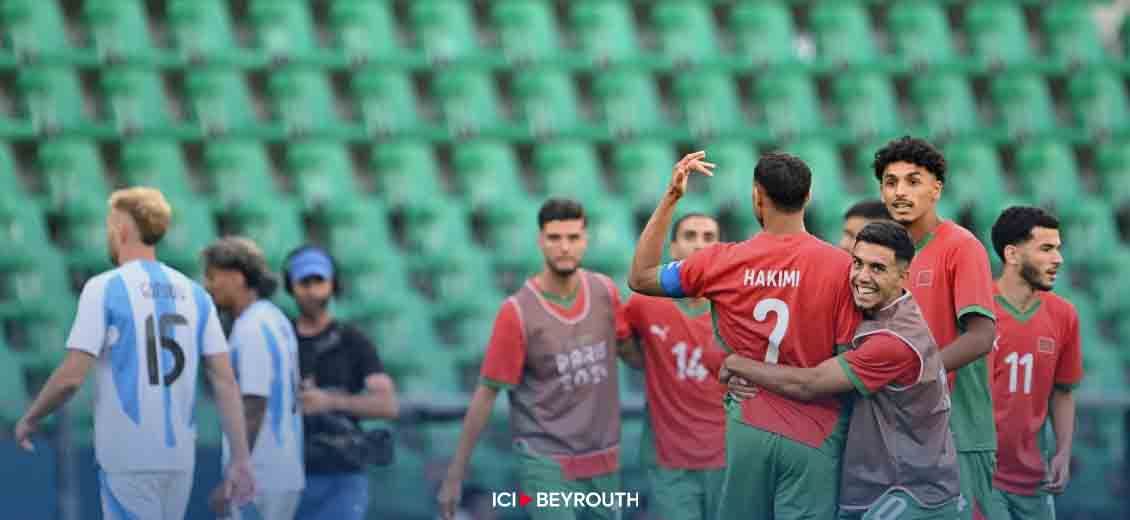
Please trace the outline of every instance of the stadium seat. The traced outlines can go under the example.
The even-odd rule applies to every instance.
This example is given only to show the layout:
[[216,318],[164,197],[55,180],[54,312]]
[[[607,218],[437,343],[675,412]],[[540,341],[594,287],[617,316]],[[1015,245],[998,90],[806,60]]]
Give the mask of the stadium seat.
[[[666,188],[671,169],[678,159],[672,146],[666,142],[651,140],[640,140],[632,142],[622,142],[613,149],[612,166],[613,180],[619,193],[623,196],[629,207],[650,213]],[[699,195],[688,192],[688,197],[695,197]]]
[[973,2],[967,7],[964,14],[964,27],[972,55],[986,64],[995,66],[1024,64],[1032,58],[1023,16],[1019,6],[1008,2]]
[[794,41],[796,37],[792,19],[787,5],[780,2],[747,1],[739,3],[732,8],[729,18],[729,28],[735,40],[735,52],[739,59],[756,66],[797,62],[798,58]]
[[633,256],[633,245],[639,237],[635,224],[633,212],[629,205],[617,201],[610,200],[594,204],[586,204],[586,216],[592,219],[587,223],[588,235],[588,247],[585,257],[585,265],[595,271],[609,275],[619,283],[627,272]]
[[430,61],[441,62],[464,61],[481,57],[482,52],[479,45],[477,33],[469,5],[465,2],[450,0],[420,0],[411,3],[409,8],[410,16],[410,24],[416,35],[416,39]]
[[[388,218],[388,209],[379,199],[358,197],[351,202],[343,204],[336,210],[338,214],[329,227],[329,247],[340,267],[358,265],[386,255],[382,252],[376,252],[367,248],[356,246],[360,244],[385,244],[393,248],[392,234]],[[395,250],[388,255],[396,257]]]
[[[717,165],[714,176],[698,184],[705,184],[706,192],[712,206],[717,209],[728,208],[752,212],[753,173],[758,159],[758,152],[752,143],[736,140],[720,140],[708,143],[698,148],[707,152],[706,160]],[[689,189],[698,188],[692,184]]]
[[718,42],[715,36],[717,32],[709,5],[704,3],[675,0],[663,0],[652,5],[650,9],[651,27],[657,34],[660,54],[676,65],[691,64],[700,64],[717,60],[720,55]]
[[997,113],[998,125],[1011,136],[1021,136],[1044,132],[1054,129],[1056,122],[1055,115],[1050,94],[1043,78],[1034,74],[1018,73],[1004,73],[991,79],[990,94]]
[[702,71],[689,74],[680,74],[675,77],[674,87],[682,122],[695,136],[706,137],[737,132],[748,129],[750,125],[745,118],[734,81],[727,73]]
[[1108,203],[1115,207],[1122,207],[1130,202],[1130,143],[1123,140],[1098,144],[1095,151],[1095,167],[1098,177],[1100,192]]
[[422,117],[418,110],[415,91],[410,78],[401,71],[374,67],[366,67],[355,71],[352,77],[350,88],[359,108],[363,126],[368,133],[378,135],[404,135],[416,131],[422,127]]
[[[534,247],[538,231],[537,217],[539,206],[530,201],[520,201],[506,205],[486,214],[485,248],[492,253],[492,262],[499,275],[499,284],[508,291],[516,290],[528,277],[538,273],[544,261],[540,251]],[[587,205],[590,200],[584,200]]]
[[472,135],[496,129],[504,125],[499,108],[499,104],[493,77],[488,72],[467,68],[439,70],[432,79],[430,92],[449,130],[458,134],[468,134]]
[[1093,11],[1093,7],[1084,3],[1066,2],[1056,2],[1041,10],[1043,33],[1051,57],[1069,65],[1098,63],[1106,61],[1106,55]]
[[438,204],[431,208],[429,213],[419,216],[404,228],[405,239],[409,252],[415,256],[417,262],[423,266],[438,262],[451,255],[456,255],[471,243],[469,224],[469,213],[462,201],[452,201],[442,205]]
[[469,204],[472,211],[489,210],[527,196],[521,185],[520,166],[512,148],[506,143],[498,141],[478,140],[455,145],[452,161],[456,182],[463,199]]
[[27,407],[28,401],[28,395],[25,385],[24,375],[18,358],[5,343],[1,334],[0,336],[0,424],[9,429],[19,420]]
[[257,49],[273,61],[303,62],[329,65],[341,60],[332,60],[333,54],[321,50],[307,3],[301,2],[270,0],[250,0],[248,8],[248,19],[253,29]]
[[889,135],[898,131],[901,126],[897,102],[890,83],[885,76],[877,73],[860,72],[837,75],[833,85],[833,97],[838,105],[843,127],[856,138],[867,138]]
[[362,0],[334,0],[329,7],[329,24],[337,50],[343,53],[347,60],[354,63],[365,63],[379,60],[383,62],[402,59],[408,50],[402,47],[397,37],[397,25],[389,5],[384,1]]
[[637,31],[629,4],[614,0],[578,0],[569,4],[571,26],[577,38],[580,49],[586,58],[597,64],[630,62],[638,60],[640,56]]
[[7,34],[4,38],[17,56],[38,63],[89,64],[95,62],[95,56],[91,49],[84,48],[71,42],[63,15],[56,1],[26,0],[8,0],[0,4],[0,19]]
[[1070,204],[1056,209],[1062,224],[1061,232],[1064,245],[1063,252],[1066,264],[1070,270],[1082,267],[1084,271],[1097,275],[1104,272],[1114,274],[1119,267],[1109,261],[1108,254],[1115,250],[1112,246],[1112,242],[1118,235],[1117,226],[1108,205],[1101,200],[1090,197],[1084,197],[1077,199],[1073,199]]
[[177,141],[158,138],[141,137],[123,141],[121,147],[120,168],[123,180],[130,186],[148,186],[158,188],[171,201],[194,197],[194,191],[180,145]]
[[[813,139],[803,139],[792,142],[781,148],[785,151],[802,158],[809,167],[812,174],[812,192],[809,207],[809,218],[814,227],[810,232],[831,239],[827,234],[831,229],[838,230],[844,210],[856,200],[851,199],[844,180],[845,176],[843,164],[836,147],[830,142]],[[876,182],[868,179],[869,184]]]
[[1077,127],[1092,133],[1103,134],[1122,131],[1130,127],[1130,110],[1127,105],[1126,92],[1121,79],[1112,72],[1103,70],[1089,70],[1069,75],[1068,92]]
[[950,28],[943,7],[933,2],[923,2],[916,0],[900,0],[892,5],[887,14],[886,26],[890,32],[890,36],[895,55],[911,65],[946,65],[955,59]]
[[305,242],[305,232],[300,210],[297,205],[288,200],[265,199],[261,201],[249,211],[239,213],[234,232],[252,238],[261,248],[269,266],[282,266],[287,254]]
[[468,244],[462,247],[458,256],[452,255],[416,271],[427,278],[433,294],[431,309],[433,315],[445,320],[457,320],[463,317],[473,315],[483,309],[495,306],[504,298],[493,285],[493,273],[488,255],[475,245]]
[[543,0],[503,0],[490,3],[492,26],[497,30],[501,48],[507,60],[514,64],[555,62],[562,58],[559,32],[556,23],[551,5]]
[[158,72],[152,69],[135,66],[108,68],[103,73],[101,79],[102,89],[110,111],[111,120],[120,135],[131,135],[141,133],[188,137],[188,129],[183,127],[168,110],[170,103],[166,100],[165,89],[162,78]]
[[599,163],[595,151],[586,141],[553,141],[541,144],[534,149],[533,165],[538,182],[540,193],[548,197],[569,197],[586,202],[605,198],[606,190]]
[[947,145],[944,150],[947,164],[947,175],[942,198],[953,203],[958,210],[970,209],[977,228],[982,230],[989,229],[1003,208],[1006,195],[1003,171],[996,149],[989,143],[977,140],[960,140]]
[[526,131],[536,136],[570,134],[586,131],[587,124],[580,115],[578,97],[571,76],[563,69],[546,67],[520,69],[516,71],[512,83],[511,91],[516,119],[525,127]]
[[6,203],[10,201],[26,203],[26,194],[18,175],[14,159],[12,158],[10,149],[5,143],[0,146],[0,203]]
[[782,72],[763,75],[755,80],[756,100],[763,113],[768,127],[775,137],[782,138],[793,135],[808,133],[825,127],[815,89],[808,76],[799,72]]
[[[5,289],[0,297],[0,316],[12,326],[20,326],[35,320],[71,319],[74,302],[64,256],[52,248],[43,247],[34,257],[26,258],[22,265],[10,266],[3,276]],[[38,352],[44,350],[59,350],[64,342],[46,343],[29,342],[27,338],[14,338],[9,347],[29,352]],[[66,324],[61,324],[60,328],[66,329]]]
[[269,125],[261,122],[243,75],[241,71],[227,68],[210,66],[192,68],[187,71],[185,84],[186,100],[192,110],[192,120],[210,135],[230,134],[265,137],[274,133]]
[[240,46],[233,32],[233,26],[225,0],[169,0],[166,9],[167,15],[166,19],[177,48],[188,62],[251,66],[266,63],[266,56]]
[[404,210],[409,214],[410,220],[412,215],[425,213],[437,204],[446,202],[436,159],[432,148],[426,143],[419,141],[404,140],[380,142],[374,146],[371,158],[370,170],[376,175],[374,182],[377,191],[391,210]]
[[40,207],[28,199],[0,198],[0,238],[12,246],[5,254],[0,256],[0,273],[22,266],[34,264],[40,255],[54,254],[48,234],[48,227]]
[[608,129],[615,135],[638,135],[666,127],[666,122],[661,109],[662,104],[652,77],[645,72],[629,69],[614,69],[597,75],[594,79],[593,88],[595,111]]
[[71,68],[59,66],[27,66],[19,68],[17,84],[27,104],[28,113],[35,129],[39,132],[53,134],[61,132],[72,132],[90,135],[97,133],[99,127],[87,108],[84,99],[82,87],[77,76]]
[[1061,211],[1081,196],[1080,179],[1073,151],[1070,146],[1060,142],[1043,140],[1022,144],[1016,151],[1015,167],[1023,190],[1035,203],[1052,204]]
[[[331,235],[331,245],[336,259],[340,258],[346,261],[337,263],[340,273],[340,292],[338,300],[338,308],[344,319],[360,324],[374,321],[384,314],[396,311],[398,303],[403,298],[415,297],[415,293],[409,286],[409,279],[404,259],[396,245],[390,242],[377,253],[370,251],[360,251],[355,247],[348,247],[342,240],[356,238],[358,234],[370,230],[360,222],[354,222],[345,231]],[[343,257],[338,253],[346,253]]]
[[105,62],[125,62],[143,65],[173,65],[175,55],[167,50],[155,46],[150,39],[149,23],[143,1],[139,0],[85,1],[83,8],[85,20],[92,35],[94,46],[100,59]]
[[103,173],[103,165],[99,151],[94,143],[87,140],[71,138],[59,138],[41,142],[38,151],[39,167],[46,187],[47,205],[50,212],[56,213],[70,220],[99,219],[105,215],[109,193],[109,188]]
[[[204,248],[216,239],[218,235],[216,224],[211,208],[207,202],[197,197],[184,195],[169,200],[173,213],[170,226],[164,237],[158,245],[158,258],[191,277],[203,271],[202,261],[200,255]],[[277,264],[271,264],[271,269],[277,268]],[[257,241],[260,237],[250,237]]]
[[343,143],[325,140],[307,140],[290,143],[286,148],[286,162],[293,185],[307,211],[333,212],[357,199],[359,189],[354,180],[353,165],[349,152]]
[[877,58],[877,51],[873,41],[867,12],[863,6],[853,1],[839,1],[835,2],[819,2],[812,6],[809,13],[809,22],[814,33],[820,60],[834,64],[866,64],[874,62]]
[[278,199],[280,195],[275,185],[271,166],[265,149],[259,142],[252,140],[234,139],[212,140],[204,149],[204,166],[214,193],[213,200],[216,204],[218,211],[242,216],[254,213],[262,213],[256,206]]
[[964,76],[954,73],[933,73],[912,77],[910,91],[914,106],[917,107],[927,130],[934,135],[947,134],[968,134],[974,132],[981,126],[978,120],[978,109],[968,82]]
[[290,135],[313,135],[342,138],[354,137],[356,129],[353,124],[338,117],[334,94],[325,73],[316,68],[305,66],[292,66],[273,72],[268,82],[268,89],[272,102],[272,110],[276,118],[281,121]]

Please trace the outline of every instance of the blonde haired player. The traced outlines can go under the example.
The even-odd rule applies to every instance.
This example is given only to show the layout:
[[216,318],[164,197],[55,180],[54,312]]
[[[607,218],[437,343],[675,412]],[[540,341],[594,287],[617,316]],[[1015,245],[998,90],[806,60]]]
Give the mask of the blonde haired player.
[[232,458],[226,470],[224,493],[237,503],[246,503],[255,492],[239,392],[229,359],[228,348],[212,300],[201,286],[184,275],[156,260],[155,247],[168,229],[172,210],[159,190],[137,187],[113,192],[106,221],[110,258],[117,267],[87,280],[80,295],[77,314],[66,344],[67,354],[15,428],[15,439],[25,450],[34,451],[31,439],[41,420],[62,406],[81,386],[92,366],[95,370],[94,437],[103,514],[106,518],[183,519],[192,486],[195,457],[195,427],[192,416],[199,364],[202,359],[215,393],[225,433],[232,439]]

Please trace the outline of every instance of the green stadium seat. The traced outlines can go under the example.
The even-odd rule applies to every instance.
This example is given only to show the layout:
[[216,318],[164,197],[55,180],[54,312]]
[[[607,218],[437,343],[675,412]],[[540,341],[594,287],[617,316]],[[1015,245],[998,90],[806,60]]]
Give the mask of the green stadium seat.
[[1022,64],[1032,59],[1023,15],[1019,6],[1008,2],[973,2],[965,9],[964,26],[972,56],[987,64],[994,65],[1011,65]]
[[526,196],[521,183],[520,166],[512,148],[505,142],[489,140],[478,140],[457,144],[454,149],[452,162],[459,193],[463,194],[463,199],[469,204],[472,211],[489,210]]
[[166,99],[162,77],[153,69],[134,66],[106,68],[101,77],[101,86],[110,111],[111,119],[119,134],[130,135],[139,133],[154,134],[165,134],[173,136],[187,136],[188,129],[179,123],[168,110],[169,103]]
[[[183,195],[169,200],[173,213],[170,226],[164,237],[158,245],[158,258],[191,277],[203,271],[200,255],[204,248],[214,241],[218,235],[216,224],[210,205],[199,197]],[[260,237],[252,237],[258,241]]]
[[[357,251],[357,247],[348,247],[340,241],[367,230],[361,223],[356,223],[343,232],[332,236],[335,259],[342,258],[347,261],[337,263],[340,273],[340,294],[338,300],[338,308],[343,318],[359,325],[376,320],[383,315],[395,311],[399,300],[406,295],[416,296],[409,286],[405,262],[398,249],[390,243],[377,254],[371,251]],[[337,252],[344,252],[349,249],[346,257],[339,257]]]
[[503,125],[496,89],[493,78],[488,72],[467,68],[440,70],[433,78],[431,85],[431,94],[441,113],[444,122],[450,130],[459,134],[474,134],[495,129]]
[[445,204],[437,204],[431,208],[427,214],[421,215],[405,227],[405,241],[410,252],[417,257],[419,263],[425,265],[441,261],[448,256],[455,255],[471,243],[469,211],[461,201],[452,201]]
[[516,290],[528,277],[537,273],[542,267],[544,260],[540,251],[534,246],[538,231],[537,217],[539,206],[531,201],[523,200],[499,208],[485,215],[485,247],[492,253],[494,266],[499,275],[501,285],[509,291]]
[[416,39],[430,61],[435,62],[461,61],[481,57],[481,51],[472,14],[468,3],[452,0],[420,0],[411,3],[409,8],[410,24],[416,35]]
[[838,75],[833,84],[833,97],[837,103],[844,127],[857,138],[867,138],[892,134],[902,127],[898,111],[898,104],[890,83],[885,76],[877,73],[859,72]]
[[388,220],[388,208],[378,199],[357,197],[352,201],[339,205],[336,217],[329,227],[329,246],[339,266],[347,266],[363,264],[374,258],[379,260],[385,253],[376,253],[364,247],[356,247],[360,244],[392,244],[391,227]]
[[597,63],[621,63],[636,60],[640,57],[640,52],[636,27],[629,4],[614,0],[579,0],[569,4],[571,26],[576,35],[580,49],[586,58]]
[[908,63],[916,65],[937,65],[946,64],[957,58],[953,47],[950,27],[942,6],[932,2],[923,2],[915,0],[902,0],[893,4],[888,11],[886,26],[890,32],[890,37],[895,55]]
[[1130,110],[1127,105],[1126,92],[1121,79],[1112,72],[1103,70],[1090,70],[1069,75],[1068,84],[1068,92],[1077,127],[1086,129],[1091,132],[1106,133],[1122,131],[1130,127]]
[[235,233],[252,238],[261,248],[269,266],[283,266],[286,255],[305,242],[305,231],[300,209],[297,205],[287,200],[262,199],[251,211],[240,214],[236,224]]
[[329,136],[343,138],[354,136],[356,129],[353,124],[338,117],[334,95],[326,75],[319,69],[306,66],[291,66],[274,72],[268,82],[268,89],[272,102],[272,111],[291,134]]
[[621,279],[627,272],[632,259],[635,243],[639,236],[634,221],[634,216],[631,206],[620,201],[609,200],[594,204],[586,204],[586,216],[592,219],[587,223],[588,235],[588,246],[583,263],[593,270],[613,277],[614,280]]
[[365,63],[379,60],[383,62],[402,58],[407,50],[401,47],[397,37],[397,25],[389,5],[384,1],[362,0],[334,0],[329,7],[329,24],[337,50],[345,55],[348,61],[355,63]]
[[100,154],[95,144],[88,140],[69,138],[59,138],[41,142],[38,151],[39,166],[46,188],[48,210],[61,215],[69,220],[81,220],[91,218],[99,220],[106,214],[109,188],[103,173],[103,166]]
[[682,123],[696,136],[711,136],[736,132],[751,126],[745,119],[735,83],[729,75],[724,73],[703,71],[698,73],[677,75],[674,82],[674,89],[681,115]]
[[1035,203],[1050,204],[1061,210],[1074,203],[1082,194],[1080,179],[1073,151],[1070,146],[1060,142],[1045,140],[1024,143],[1016,151],[1015,166],[1022,189]]
[[1098,175],[1100,192],[1108,203],[1115,207],[1124,206],[1130,202],[1130,143],[1123,140],[1097,144],[1095,151],[1095,169]]
[[123,141],[121,147],[121,161],[120,168],[123,180],[130,186],[149,186],[159,189],[171,201],[194,197],[194,192],[179,142],[160,138],[142,137]]
[[248,19],[253,29],[258,50],[274,61],[302,62],[322,64],[333,64],[332,54],[321,50],[307,3],[301,2],[270,0],[250,0],[248,8]]
[[391,210],[404,210],[410,215],[425,213],[440,201],[445,203],[443,196],[436,196],[443,193],[439,170],[433,150],[428,144],[420,141],[405,140],[380,142],[373,147],[370,168],[376,176],[375,183],[377,191]]
[[461,246],[459,256],[450,255],[418,271],[427,277],[433,293],[432,314],[446,320],[456,320],[466,316],[473,315],[481,310],[498,304],[504,298],[493,285],[494,276],[488,255],[476,245]]
[[920,111],[922,119],[929,132],[935,135],[944,134],[968,134],[977,130],[980,126],[978,119],[978,109],[968,82],[963,75],[952,73],[934,73],[923,75],[917,75],[911,80],[910,93],[914,104]]
[[466,391],[473,391],[474,387],[478,382],[478,370],[485,348],[492,334],[496,309],[505,301],[501,297],[489,306],[479,309],[477,313],[465,316],[453,323],[447,331],[449,336],[449,343],[461,352],[461,362],[473,370],[473,380],[463,382],[460,386]]
[[708,143],[699,148],[707,152],[706,160],[717,165],[714,176],[706,180],[707,195],[714,208],[728,208],[752,212],[753,173],[758,159],[758,153],[754,145],[748,142],[735,140],[721,140]]
[[990,85],[990,94],[996,109],[999,126],[1011,136],[1025,135],[1044,132],[1055,128],[1056,120],[1051,98],[1046,84],[1043,78],[1034,74],[1020,73],[1005,73],[993,78]]
[[57,2],[36,0],[8,0],[0,4],[0,20],[7,33],[4,38],[17,56],[41,63],[91,64],[95,61],[94,53],[89,49],[73,44],[70,40],[63,15]]
[[782,137],[813,132],[824,127],[821,111],[814,86],[807,75],[799,72],[783,72],[763,75],[755,81],[755,87],[757,104],[762,108],[767,125],[775,137]]
[[348,150],[341,142],[322,140],[308,140],[290,143],[286,150],[286,163],[294,186],[307,211],[331,212],[357,199],[359,188],[355,182],[353,174],[353,164]]
[[792,18],[787,5],[780,2],[766,2],[747,0],[734,5],[730,13],[728,26],[735,40],[735,53],[740,60],[758,66],[796,62],[798,58],[794,42],[796,36]]
[[811,7],[809,14],[809,21],[815,37],[820,59],[837,64],[864,64],[874,62],[877,57],[877,50],[872,38],[868,15],[864,6],[852,1],[840,1],[836,2],[820,2]]
[[124,62],[149,65],[172,65],[175,54],[154,45],[149,36],[149,22],[146,15],[144,3],[140,0],[85,1],[83,8],[85,20],[93,37],[94,46],[100,59],[106,62]]
[[1061,233],[1065,246],[1063,250],[1066,265],[1072,269],[1080,267],[1091,273],[1110,272],[1118,267],[1111,263],[1108,254],[1113,251],[1112,244],[1118,235],[1117,225],[1109,206],[1101,200],[1093,197],[1083,197],[1079,199],[1073,199],[1069,205],[1064,206],[1057,211],[1062,223]]
[[260,121],[243,74],[238,70],[219,67],[195,67],[187,70],[185,85],[186,99],[192,110],[192,120],[210,135],[227,134],[265,136],[271,132],[270,126]]
[[33,264],[39,255],[53,253],[47,232],[48,228],[41,209],[38,205],[26,199],[0,198],[0,239],[11,246],[5,255],[0,255],[0,272],[26,265]]
[[593,88],[595,111],[608,129],[616,135],[636,135],[667,126],[661,111],[662,104],[654,82],[651,76],[644,72],[628,69],[617,69],[603,72],[594,77]]
[[577,93],[571,76],[564,69],[548,68],[523,68],[516,71],[512,83],[512,94],[516,118],[533,135],[556,135],[573,133],[587,126],[580,113]]
[[505,56],[511,63],[543,63],[557,61],[561,56],[560,36],[551,5],[543,0],[503,0],[490,3],[490,13],[493,26],[498,32],[499,43]]
[[5,428],[11,428],[21,417],[28,404],[28,393],[26,387],[21,365],[18,358],[5,343],[1,334],[0,336],[0,423]]
[[848,198],[849,193],[844,180],[844,169],[837,148],[830,142],[812,139],[804,139],[788,143],[782,150],[804,159],[812,174],[811,198],[808,208],[809,218],[815,228],[811,232],[828,238],[827,232],[831,229],[838,232],[843,213],[854,200]]
[[23,203],[28,201],[26,199],[27,196],[17,173],[15,162],[11,155],[9,147],[3,143],[0,147],[0,208],[2,208],[4,203],[11,201]]
[[951,202],[960,210],[971,209],[976,228],[983,230],[989,229],[1003,208],[1006,193],[1003,170],[995,147],[987,142],[973,139],[956,141],[944,147],[947,166],[947,175],[942,198]]
[[594,149],[585,141],[553,141],[541,144],[534,149],[533,165],[540,189],[540,193],[548,197],[569,197],[585,202],[598,200],[605,197],[606,192],[599,162]]
[[[651,211],[666,189],[666,182],[677,159],[674,148],[667,142],[651,140],[619,143],[613,150],[612,165],[613,180],[617,190],[623,197],[630,208]],[[701,196],[688,191],[688,197]]]
[[[0,315],[12,326],[18,326],[37,319],[69,319],[74,316],[67,314],[72,310],[74,298],[72,294],[64,256],[51,247],[41,247],[35,256],[23,259],[22,265],[10,266],[3,275],[4,289],[0,296]],[[22,341],[13,340],[9,347],[30,352],[38,352],[44,349],[57,349],[61,351],[62,341],[55,343],[34,343],[23,337]],[[63,324],[60,328],[66,328],[67,324]]]
[[166,21],[176,46],[186,60],[196,63],[205,63],[252,66],[266,63],[266,57],[254,51],[241,47],[232,29],[233,25],[225,0],[169,0],[166,9]]
[[[450,372],[445,378],[429,380],[429,366],[446,360],[439,348],[440,342],[437,338],[427,311],[427,304],[412,292],[407,292],[398,296],[397,305],[388,312],[375,317],[374,325],[369,328],[371,340],[375,343],[390,374],[403,387],[403,391],[438,389],[444,387],[455,389],[455,375],[449,364],[445,365]],[[422,385],[415,389],[408,379],[413,379]],[[442,366],[435,371],[442,371]]]
[[278,199],[280,195],[275,185],[270,162],[265,149],[259,142],[252,140],[234,139],[212,140],[204,149],[204,166],[214,192],[213,200],[221,212],[234,213],[240,216],[261,212],[256,206]]
[[699,64],[716,60],[719,55],[719,45],[715,36],[717,32],[709,4],[679,0],[662,0],[651,7],[651,27],[657,34],[660,53],[674,64]]
[[421,126],[422,117],[418,110],[415,92],[411,79],[402,71],[371,67],[366,67],[356,71],[352,76],[350,88],[359,108],[363,126],[370,134],[381,135],[402,135],[418,130]]
[[1085,3],[1065,2],[1057,2],[1048,5],[1046,9],[1041,10],[1043,32],[1050,55],[1065,64],[1098,63],[1106,61],[1106,55],[1093,11],[1093,7]]
[[20,68],[17,81],[18,87],[27,103],[28,113],[35,129],[40,132],[52,133],[65,132],[86,133],[97,132],[98,126],[85,105],[82,88],[78,77],[71,68],[59,66],[25,66]]

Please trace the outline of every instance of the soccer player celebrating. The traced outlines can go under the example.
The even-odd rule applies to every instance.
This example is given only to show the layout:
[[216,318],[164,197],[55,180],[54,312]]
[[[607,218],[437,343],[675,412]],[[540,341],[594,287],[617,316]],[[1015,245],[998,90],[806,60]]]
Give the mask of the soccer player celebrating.
[[[511,427],[518,464],[520,488],[524,493],[553,492],[619,492],[620,409],[617,370],[617,338],[628,336],[617,289],[608,277],[579,268],[587,246],[586,217],[582,206],[573,200],[549,199],[538,213],[538,243],[545,258],[544,269],[504,302],[499,311],[481,369],[481,379],[469,406],[456,452],[438,496],[442,517],[451,520],[460,496],[461,484],[474,446],[489,417],[499,390],[509,390]],[[534,519],[572,517],[575,511],[534,507],[530,512]],[[588,509],[589,516],[615,519],[617,512],[607,508]]]
[[809,369],[764,363],[734,355],[728,356],[719,374],[723,381],[736,374],[744,380],[735,390],[747,396],[746,383],[805,402],[855,390],[864,398],[855,401],[845,446],[840,493],[840,519],[897,519],[901,520],[952,519],[959,511],[958,469],[952,435],[949,428],[950,402],[945,371],[941,363],[938,348],[913,296],[904,288],[915,247],[905,229],[893,222],[874,222],[861,229],[852,250],[851,284],[855,303],[866,316],[856,331],[849,351]]
[[962,518],[982,518],[991,493],[991,482],[995,464],[996,438],[989,387],[990,361],[984,357],[991,351],[996,329],[993,308],[991,271],[986,250],[973,234],[951,221],[941,219],[935,208],[944,188],[946,163],[942,154],[926,141],[908,136],[890,142],[876,153],[872,168],[880,184],[881,196],[893,219],[907,228],[917,252],[910,266],[908,285],[941,349],[942,360],[949,375],[953,405],[951,424],[958,452],[962,497],[972,505],[962,508]]
[[168,228],[172,210],[162,194],[156,189],[137,187],[114,192],[109,199],[107,234],[110,259],[118,267],[87,280],[80,294],[76,318],[66,342],[67,354],[15,428],[15,438],[26,451],[34,450],[30,438],[42,419],[61,407],[81,386],[92,366],[95,370],[94,432],[103,518],[183,519],[192,487],[195,458],[195,427],[192,417],[199,364],[203,360],[216,397],[224,432],[233,440],[221,495],[239,506],[251,499],[255,491],[239,389],[229,361],[228,348],[213,302],[204,289],[189,278],[156,260],[155,247]]
[[[1063,493],[1068,481],[1075,413],[1075,402],[1071,391],[1083,377],[1078,318],[1075,309],[1069,302],[1051,292],[1062,261],[1058,219],[1036,207],[1010,207],[1002,213],[992,228],[993,248],[1003,263],[1003,271],[996,283],[995,299],[998,321],[998,338],[994,349],[993,396],[996,423],[1003,426],[997,432],[998,452],[990,519],[1054,519],[1053,494]],[[1049,467],[1045,466],[1038,440],[1049,412],[1049,403],[1056,440],[1055,451]]]
[[883,201],[875,199],[869,199],[857,203],[850,207],[845,213],[843,222],[841,239],[839,243],[840,248],[850,253],[858,232],[866,225],[877,220],[892,220]]
[[[645,369],[649,429],[642,447],[653,497],[652,508],[664,520],[713,519],[722,482],[722,470],[725,465],[725,413],[722,403],[726,388],[714,377],[726,353],[714,342],[709,300],[702,298],[679,300],[632,295],[627,302],[625,314],[635,341],[625,343],[631,346],[621,351],[621,357],[631,365]],[[719,240],[719,225],[713,217],[691,212],[677,220],[673,227],[670,250],[673,259],[681,260]]]
[[[694,172],[711,175],[714,165],[704,161],[705,151],[686,155],[676,164],[667,189],[641,235],[632,264],[629,282],[634,292],[672,298],[702,297],[710,300],[719,346],[748,358],[798,367],[814,367],[835,355],[837,345],[847,346],[860,316],[853,303],[849,281],[851,256],[807,233],[802,220],[811,189],[811,172],[802,160],[787,154],[773,153],[762,156],[754,170],[753,205],[763,231],[743,242],[717,244],[690,255],[687,259],[661,265],[663,243],[676,206],[685,193],[689,176]],[[846,423],[839,398],[831,397],[804,403],[773,392],[761,392],[740,402],[727,399],[726,462],[718,518],[831,518],[835,516],[839,460]]]
[[[298,399],[298,348],[293,326],[287,317],[268,299],[279,285],[271,274],[261,251],[252,241],[241,237],[225,237],[208,246],[202,254],[205,266],[206,286],[218,308],[234,320],[229,340],[235,373],[243,396],[248,438],[258,490],[253,502],[238,509],[232,508],[215,492],[212,497],[212,509],[219,514],[233,518],[261,518],[267,520],[289,520],[294,518],[305,480],[302,456],[303,429]],[[230,441],[225,437],[223,445],[223,458],[230,458]]]

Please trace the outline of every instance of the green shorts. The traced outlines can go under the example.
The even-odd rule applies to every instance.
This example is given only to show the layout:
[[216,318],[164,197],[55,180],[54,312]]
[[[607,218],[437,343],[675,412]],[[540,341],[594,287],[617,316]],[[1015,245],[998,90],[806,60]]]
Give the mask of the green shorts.
[[988,515],[989,505],[992,499],[992,479],[996,465],[996,451],[968,451],[957,453],[960,480],[959,484],[962,502],[962,510],[960,518],[964,520],[970,520],[977,518],[973,511],[979,511],[982,518],[994,519]]
[[664,467],[659,464],[654,441],[654,436],[649,422],[646,422],[641,437],[641,463],[646,468],[650,494],[649,511],[661,520],[713,520],[716,515],[724,472],[724,468],[695,470]]
[[930,508],[923,507],[908,494],[903,491],[892,491],[885,494],[871,507],[864,511],[840,511],[838,518],[842,520],[954,520],[959,516],[960,498],[956,498],[941,506]]
[[727,400],[726,465],[717,519],[828,519],[835,518],[837,508],[840,476],[840,460],[847,423],[847,414],[843,414],[835,430],[820,448],[813,448],[779,435],[749,426],[741,420],[740,404]]
[[992,492],[992,496],[987,514],[987,518],[994,520],[1055,520],[1054,500],[1052,495],[1042,492],[1032,496],[1021,495],[994,488]]
[[[538,492],[579,492],[583,493],[602,492],[622,492],[619,472],[581,480],[569,480],[564,477],[558,462],[551,458],[533,453],[526,449],[516,445],[515,452],[518,463],[519,490],[534,497]],[[622,514],[621,510],[602,508],[559,508],[537,507],[531,505],[524,508],[524,512],[528,514],[532,520],[572,520],[576,519],[611,520],[619,520]]]

